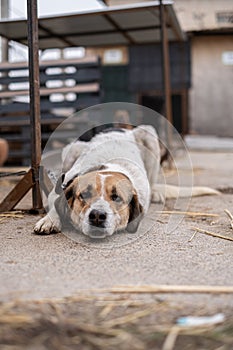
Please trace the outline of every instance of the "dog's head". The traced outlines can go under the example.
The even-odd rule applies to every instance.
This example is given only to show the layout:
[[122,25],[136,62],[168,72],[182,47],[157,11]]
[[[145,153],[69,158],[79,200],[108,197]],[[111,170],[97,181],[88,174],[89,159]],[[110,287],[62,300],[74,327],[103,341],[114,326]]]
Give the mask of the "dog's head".
[[71,181],[55,202],[56,209],[61,218],[61,221],[67,222],[67,220],[79,231],[93,238],[103,238],[112,235],[114,232],[126,229],[129,232],[136,232],[143,213],[143,209],[139,202],[136,192],[129,178],[120,172],[97,171],[94,171],[78,176]]

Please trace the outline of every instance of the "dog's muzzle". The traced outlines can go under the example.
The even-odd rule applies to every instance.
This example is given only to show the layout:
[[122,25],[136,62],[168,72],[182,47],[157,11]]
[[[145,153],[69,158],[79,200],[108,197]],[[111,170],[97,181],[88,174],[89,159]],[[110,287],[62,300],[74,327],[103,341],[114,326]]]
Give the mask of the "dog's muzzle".
[[91,226],[94,226],[100,228],[105,228],[105,223],[107,218],[107,214],[106,212],[94,209],[90,212],[89,217],[89,222]]
[[89,226],[90,224],[89,236],[93,238],[102,238],[106,237],[107,233],[105,228],[105,224],[107,219],[107,214],[106,212],[102,210],[92,209],[90,213],[89,214]]

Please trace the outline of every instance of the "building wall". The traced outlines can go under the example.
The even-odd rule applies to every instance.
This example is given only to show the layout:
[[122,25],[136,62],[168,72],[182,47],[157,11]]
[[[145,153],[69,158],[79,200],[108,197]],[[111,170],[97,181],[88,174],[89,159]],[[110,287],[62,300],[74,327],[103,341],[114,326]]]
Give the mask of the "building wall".
[[233,52],[233,35],[227,36],[197,36],[192,38],[192,87],[190,91],[190,119],[191,128],[190,132],[204,134],[213,134],[221,136],[233,136],[233,100],[232,96],[233,86],[233,65],[224,64],[222,56],[224,52]]
[[[233,28],[233,4],[232,0],[175,0],[173,5],[179,22],[183,31],[195,31],[212,30],[228,28]],[[147,2],[149,0],[105,0],[105,3],[109,6],[114,6],[121,5]]]
[[174,8],[176,12],[177,17],[180,23],[183,30],[188,31],[213,30],[220,29],[228,27],[233,27],[233,5],[232,0],[174,0]]

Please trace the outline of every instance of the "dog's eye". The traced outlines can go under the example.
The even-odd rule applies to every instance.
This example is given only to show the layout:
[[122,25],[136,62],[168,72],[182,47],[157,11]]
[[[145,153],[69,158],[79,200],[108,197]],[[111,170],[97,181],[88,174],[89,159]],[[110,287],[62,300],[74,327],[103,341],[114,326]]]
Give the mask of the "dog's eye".
[[90,199],[91,197],[91,193],[88,191],[80,193],[79,198],[79,199],[84,200]]
[[111,199],[112,201],[120,203],[118,202],[122,202],[122,198],[118,195],[115,193],[113,195],[112,193]]

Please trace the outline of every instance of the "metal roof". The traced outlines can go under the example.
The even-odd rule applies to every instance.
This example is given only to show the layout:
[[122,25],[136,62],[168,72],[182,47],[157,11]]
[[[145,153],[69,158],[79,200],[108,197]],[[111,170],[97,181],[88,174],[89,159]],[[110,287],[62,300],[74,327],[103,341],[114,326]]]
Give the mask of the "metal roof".
[[[84,12],[79,12],[66,15],[39,17],[39,43],[40,49],[55,48],[63,48],[71,46],[87,46],[91,47],[102,46],[125,45],[144,44],[152,43],[160,41],[160,22],[159,1],[148,2],[131,5],[108,7],[99,10]],[[27,44],[27,19],[20,20],[1,20],[0,25],[0,36],[19,42],[23,44]],[[168,40],[184,40],[185,36],[181,29],[172,6],[172,1],[164,0],[163,3],[165,6],[167,13]]]

